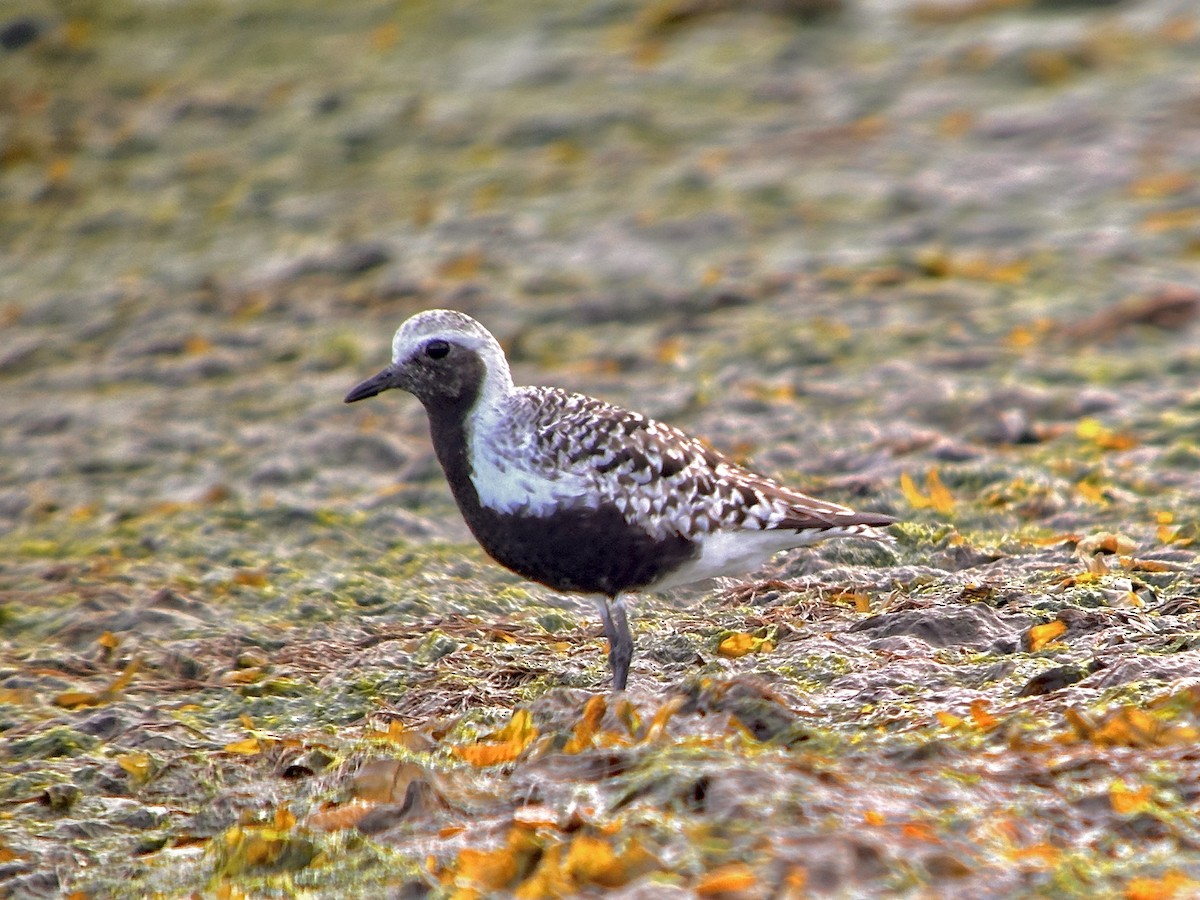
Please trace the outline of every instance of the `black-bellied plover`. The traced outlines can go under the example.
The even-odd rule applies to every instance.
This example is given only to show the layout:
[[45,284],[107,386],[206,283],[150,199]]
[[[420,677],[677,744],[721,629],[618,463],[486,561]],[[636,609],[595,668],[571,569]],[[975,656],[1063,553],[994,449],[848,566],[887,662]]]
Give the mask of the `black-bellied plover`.
[[757,568],[777,552],[833,537],[888,538],[879,529],[896,521],[888,515],[860,512],[811,497],[747,470],[680,430],[596,399],[550,387],[515,386],[505,354],[494,336],[470,316],[451,310],[429,310],[410,317],[394,334],[392,364],[352,389],[344,400],[349,404],[397,387],[416,395],[428,413],[433,445],[461,513],[483,549],[498,562],[525,577],[558,591],[596,594],[609,646],[614,690],[624,690],[634,647],[623,602],[626,592],[662,589]]

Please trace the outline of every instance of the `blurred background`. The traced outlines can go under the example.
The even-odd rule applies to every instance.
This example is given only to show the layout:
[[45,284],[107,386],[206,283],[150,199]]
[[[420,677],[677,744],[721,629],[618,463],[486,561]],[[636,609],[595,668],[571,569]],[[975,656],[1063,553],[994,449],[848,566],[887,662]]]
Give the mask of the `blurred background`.
[[[761,429],[740,430],[770,413],[775,444],[806,439],[793,402],[798,393],[845,416],[835,429],[849,445],[879,426],[926,444],[954,443],[973,430],[1012,440],[1032,437],[1041,405],[1112,408],[1113,396],[1078,397],[1081,384],[1108,385],[1128,352],[1097,347],[1192,325],[1200,244],[1200,21],[1183,0],[810,0],[542,3],[33,2],[6,5],[0,28],[0,371],[5,386],[0,521],[27,520],[41,506],[105,505],[108,490],[179,501],[239,477],[328,498],[320,471],[345,453],[380,454],[385,476],[394,461],[387,448],[349,449],[329,435],[308,462],[295,444],[282,454],[269,427],[305,436],[364,423],[335,404],[345,387],[386,361],[389,333],[415,309],[447,305],[473,313],[500,336],[526,380],[558,380],[696,427],[745,457],[761,447]],[[751,414],[745,423],[704,416],[714,387]],[[775,471],[806,469],[812,449],[756,458]],[[993,397],[998,381],[1027,394],[1067,381],[1072,396]]]
[[[1200,490],[1200,14],[1193,0],[404,0],[57,0],[5,0],[0,22],[0,802],[0,895],[57,896],[77,885],[100,897],[262,889],[262,861],[342,896],[378,896],[376,877],[415,897],[512,825],[513,791],[573,810],[585,790],[602,811],[629,805],[641,841],[672,864],[679,889],[759,884],[773,896],[799,896],[808,871],[832,892],[949,886],[947,895],[1168,895],[1197,885],[1195,824],[1166,807],[1195,802],[1196,760],[1169,747],[1196,741],[1196,691],[1146,705],[1165,683],[1197,677],[1196,499]],[[389,720],[439,740],[469,741],[531,702],[543,734],[581,735],[583,702],[606,685],[604,647],[594,613],[490,566],[454,510],[415,399],[395,393],[347,408],[345,391],[387,364],[392,331],[414,311],[449,306],[477,316],[507,347],[518,381],[561,385],[644,411],[707,438],[745,463],[826,498],[901,517],[894,549],[835,543],[775,561],[747,588],[636,600],[634,693],[644,717],[697,754],[660,761],[653,747],[628,751],[629,772],[612,772],[598,750],[554,775],[478,776],[479,796],[423,809],[419,829],[352,845],[294,818],[334,802]],[[385,792],[381,830],[405,817],[404,792]],[[776,749],[747,760],[742,722]],[[616,812],[603,841],[627,835]]]

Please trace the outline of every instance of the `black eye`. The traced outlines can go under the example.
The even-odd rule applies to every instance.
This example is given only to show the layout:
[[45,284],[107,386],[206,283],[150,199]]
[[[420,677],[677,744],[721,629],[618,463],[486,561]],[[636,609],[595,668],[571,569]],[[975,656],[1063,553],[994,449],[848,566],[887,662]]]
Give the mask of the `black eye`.
[[450,345],[447,341],[436,339],[430,341],[425,347],[425,354],[432,359],[442,359],[449,353]]

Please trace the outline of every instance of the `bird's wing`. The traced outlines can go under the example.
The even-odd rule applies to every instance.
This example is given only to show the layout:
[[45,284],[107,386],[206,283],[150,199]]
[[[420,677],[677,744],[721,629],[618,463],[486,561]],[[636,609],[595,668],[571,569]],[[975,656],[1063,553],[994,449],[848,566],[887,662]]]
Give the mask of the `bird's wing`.
[[549,388],[537,388],[536,402],[527,408],[534,409],[535,441],[525,460],[545,478],[564,478],[587,487],[586,493],[597,502],[614,504],[630,522],[655,535],[705,533],[742,530],[863,530],[892,523],[891,516],[857,512],[847,507],[813,498],[741,467],[721,453],[676,428],[593,398]]

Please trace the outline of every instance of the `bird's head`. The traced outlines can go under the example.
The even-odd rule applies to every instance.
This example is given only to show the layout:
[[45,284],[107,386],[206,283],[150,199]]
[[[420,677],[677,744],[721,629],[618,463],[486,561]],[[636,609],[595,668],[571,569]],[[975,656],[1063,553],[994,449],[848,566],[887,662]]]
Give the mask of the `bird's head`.
[[436,309],[422,312],[405,321],[397,331],[393,340],[393,356],[391,364],[374,376],[354,387],[345,398],[346,404],[369,398],[389,389],[397,388],[413,393],[430,412],[447,408],[470,408],[482,394],[501,394],[512,389],[512,380],[504,353],[493,335],[474,319],[457,311]]

